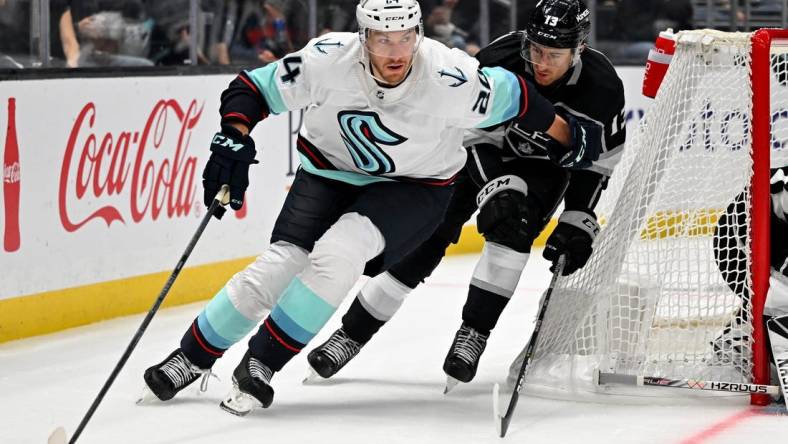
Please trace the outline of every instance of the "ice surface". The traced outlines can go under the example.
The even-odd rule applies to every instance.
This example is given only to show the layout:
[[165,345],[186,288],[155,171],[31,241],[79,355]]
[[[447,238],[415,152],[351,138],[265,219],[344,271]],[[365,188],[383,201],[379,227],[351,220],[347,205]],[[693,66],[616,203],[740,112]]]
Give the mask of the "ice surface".
[[[547,264],[535,250],[512,301],[492,335],[475,380],[443,395],[445,376],[440,367],[459,323],[469,281],[477,256],[448,257],[426,284],[411,295],[399,313],[336,377],[318,384],[301,385],[307,372],[306,351],[292,360],[273,380],[276,393],[273,407],[239,418],[219,410],[218,404],[229,389],[232,370],[243,355],[246,339],[227,353],[214,368],[222,381],[212,381],[206,393],[197,395],[197,383],[168,403],[151,406],[134,405],[142,387],[143,369],[163,359],[174,348],[203,303],[163,310],[157,316],[80,438],[79,443],[204,443],[208,444],[251,443],[497,443],[669,443],[688,442],[741,443],[758,439],[782,441],[788,434],[788,416],[750,413],[746,397],[735,401],[714,399],[702,404],[650,405],[647,400],[578,402],[522,396],[505,440],[496,437],[492,411],[492,389],[494,382],[504,383],[509,365],[530,334],[538,300],[550,277]],[[136,315],[47,336],[0,344],[0,443],[44,443],[51,432],[61,424],[72,434],[144,316]],[[351,301],[350,297],[307,349],[323,342],[340,323],[340,318]],[[502,407],[508,403],[509,389],[502,386]]]

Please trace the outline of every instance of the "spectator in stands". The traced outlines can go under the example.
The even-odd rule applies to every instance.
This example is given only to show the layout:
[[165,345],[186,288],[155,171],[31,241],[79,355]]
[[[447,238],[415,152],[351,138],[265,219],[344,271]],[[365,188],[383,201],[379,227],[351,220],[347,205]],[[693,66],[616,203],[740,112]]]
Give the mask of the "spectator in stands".
[[618,0],[615,24],[621,38],[626,44],[619,50],[619,56],[629,61],[638,62],[645,62],[649,51],[653,46],[655,40],[660,32],[670,27],[675,31],[692,29],[693,7],[690,0]]
[[0,68],[23,68],[24,59],[31,54],[29,29],[30,13],[30,1],[8,0],[0,0],[0,43]]
[[[26,67],[37,66],[40,61],[39,49],[34,47],[31,34],[32,10],[31,5],[33,0],[0,0],[0,56],[0,69],[18,69]],[[78,45],[76,39],[68,8],[68,0],[49,0],[50,18],[50,66],[66,66],[66,52],[72,54],[69,60],[73,64],[67,66],[76,66],[76,57]]]
[[[335,0],[330,2],[318,2],[318,31],[320,35],[330,32],[356,32],[356,24],[355,13],[358,0]],[[424,12],[424,6],[422,3],[422,9]]]
[[[61,37],[63,41],[68,66],[90,67],[95,66],[153,66],[152,62],[146,58],[152,23],[144,19],[142,0],[72,0],[68,9],[61,20]],[[72,39],[71,33],[75,31],[76,40]],[[69,29],[69,18],[73,26]]]
[[425,22],[425,35],[439,41],[450,47],[465,50],[467,44],[465,39],[469,34],[455,25],[452,21],[452,14],[458,0],[444,0],[442,5],[435,6],[429,13]]
[[[153,21],[153,26],[151,37],[149,58],[157,65],[181,65],[190,63],[189,49],[190,45],[189,22],[189,13],[190,9],[189,0],[147,0],[146,6],[148,14]],[[208,63],[207,58],[203,61]],[[198,54],[199,59],[202,54]]]
[[[466,50],[469,54],[474,55],[478,52],[481,39],[480,16],[480,6],[478,0],[455,0],[453,9],[452,22],[458,27],[468,33]],[[509,21],[510,9],[510,0],[489,0],[490,28],[490,41],[507,33],[510,31]],[[522,1],[518,3],[526,3]]]
[[240,29],[230,49],[231,58],[235,61],[257,61],[267,63],[275,61],[294,49],[285,15],[288,4],[287,0],[255,0],[245,2],[238,21]]

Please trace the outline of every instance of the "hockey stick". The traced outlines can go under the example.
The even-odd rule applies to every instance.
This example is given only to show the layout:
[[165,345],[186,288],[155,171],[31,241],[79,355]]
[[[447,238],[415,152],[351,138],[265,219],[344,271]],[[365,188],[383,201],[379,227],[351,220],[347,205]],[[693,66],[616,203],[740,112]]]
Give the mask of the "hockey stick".
[[506,411],[504,415],[500,415],[499,400],[499,384],[496,383],[493,388],[493,400],[494,418],[497,431],[500,437],[503,438],[507,431],[519,398],[519,393],[523,385],[528,364],[533,355],[541,326],[552,293],[558,278],[561,275],[565,265],[565,256],[561,254],[556,263],[551,281],[542,299],[540,307],[533,331],[527,346],[522,364],[519,371],[517,380]]
[[[71,444],[75,443],[110,387],[127,361],[170,289],[214,213],[220,205],[226,205],[229,201],[229,189],[227,185],[223,185],[209,207],[196,232],[192,237],[180,259],[153,305],[137,330],[123,354],[97,396],[77,427],[74,434],[67,443]],[[49,436],[48,444],[66,444],[66,434],[63,427],[59,427]]]
[[768,320],[766,324],[772,352],[774,365],[776,366],[778,379],[782,389],[783,400],[788,410],[788,315],[783,315]]
[[598,385],[609,384],[662,387],[665,388],[679,388],[696,390],[729,392],[743,394],[765,394],[776,396],[780,394],[780,387],[772,385],[711,381],[688,379],[678,379],[610,373],[606,373],[595,370],[595,379]]

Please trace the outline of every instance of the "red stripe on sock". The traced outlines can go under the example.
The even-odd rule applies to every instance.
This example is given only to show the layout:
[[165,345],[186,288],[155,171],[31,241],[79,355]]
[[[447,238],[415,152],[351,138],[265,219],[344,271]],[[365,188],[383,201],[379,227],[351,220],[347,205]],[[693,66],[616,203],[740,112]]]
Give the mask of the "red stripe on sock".
[[210,349],[207,345],[203,343],[197,331],[196,322],[193,322],[192,327],[192,333],[197,342],[205,351],[214,356],[221,357],[223,356],[223,352],[219,353]]
[[264,320],[264,324],[271,335],[283,346],[287,349],[295,353],[300,353],[301,349],[296,348],[288,344],[279,336],[275,333],[273,329],[269,324],[269,319]]

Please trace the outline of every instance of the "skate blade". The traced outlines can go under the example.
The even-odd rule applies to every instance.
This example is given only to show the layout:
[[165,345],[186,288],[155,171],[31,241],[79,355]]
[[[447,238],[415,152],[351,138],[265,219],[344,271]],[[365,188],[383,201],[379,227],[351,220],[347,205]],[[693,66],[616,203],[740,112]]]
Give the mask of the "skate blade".
[[447,394],[459,384],[458,380],[450,376],[447,376],[446,386],[445,386],[443,394],[445,395]]
[[138,405],[147,405],[152,404],[157,402],[161,402],[159,399],[147,385],[146,383],[143,388],[140,396],[135,403]]
[[50,444],[67,444],[68,439],[64,428],[62,426],[55,429],[49,437],[47,443]]
[[234,385],[232,390],[220,404],[220,408],[225,411],[234,415],[241,417],[245,416],[256,408],[262,407],[262,405],[257,399],[250,395],[242,392]]
[[308,385],[318,383],[323,379],[326,379],[321,377],[310,365],[307,376],[302,380],[302,385]]
[[499,437],[503,437],[502,430],[502,421],[503,417],[500,413],[499,395],[500,389],[498,382],[493,387],[493,411],[494,423],[496,428],[496,432]]

